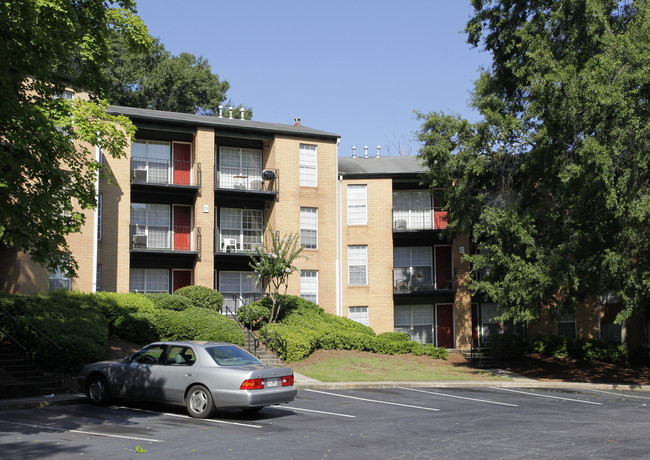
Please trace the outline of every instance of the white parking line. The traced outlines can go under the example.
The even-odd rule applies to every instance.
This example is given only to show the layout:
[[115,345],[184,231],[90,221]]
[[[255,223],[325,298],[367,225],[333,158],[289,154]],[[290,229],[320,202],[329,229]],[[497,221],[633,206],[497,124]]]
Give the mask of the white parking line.
[[624,393],[617,393],[600,390],[594,389],[590,389],[587,391],[597,392],[612,395],[614,395],[627,398],[635,398],[647,400],[650,400],[650,397],[639,396],[626,394]]
[[523,394],[531,396],[541,397],[569,401],[595,405],[603,405],[602,403],[580,400],[569,398],[539,394],[528,392],[521,391],[510,389],[494,387],[490,387],[491,389],[511,392]]
[[397,387],[404,390],[405,390],[423,393],[441,396],[446,397],[466,400],[486,403],[514,407],[518,407],[518,405],[514,404],[493,401],[473,398],[452,395],[430,391],[411,388],[401,387]]
[[93,432],[82,430],[60,428],[56,427],[40,425],[21,423],[17,422],[5,421],[0,420],[0,423],[4,423],[14,425],[27,427],[65,432],[88,435],[134,440],[138,441],[155,442],[161,443],[165,441],[149,438],[142,438],[130,436]]
[[232,425],[248,427],[255,428],[264,428],[260,425],[247,424],[227,421],[215,419],[199,419],[190,417],[186,415],[170,413],[162,413],[162,415],[173,417],[188,419],[194,421],[199,421],[215,423]]
[[356,416],[352,415],[343,414],[323,411],[314,410],[310,409],[298,408],[291,406],[280,406],[274,405],[269,407],[291,410],[298,411],[315,413],[342,417],[352,418],[356,418]]
[[439,409],[425,407],[398,403],[370,399],[332,393],[318,390],[306,389],[302,390],[303,391],[319,393],[328,395],[333,396],[358,400],[363,401],[396,406],[418,409],[432,411],[439,411]]

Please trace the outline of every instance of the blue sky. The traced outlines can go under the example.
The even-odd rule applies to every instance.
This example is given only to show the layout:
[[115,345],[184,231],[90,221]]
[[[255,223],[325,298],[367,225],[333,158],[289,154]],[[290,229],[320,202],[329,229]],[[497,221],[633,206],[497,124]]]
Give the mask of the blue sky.
[[159,37],[173,55],[185,51],[208,59],[213,71],[232,85],[227,95],[235,103],[253,107],[253,120],[292,124],[295,117],[300,117],[303,125],[341,135],[340,156],[349,156],[355,144],[358,156],[368,144],[370,154],[376,154],[376,145],[382,145],[382,154],[398,155],[398,147],[405,153],[416,154],[419,147],[414,138],[420,124],[412,111],[457,113],[474,121],[479,116],[468,107],[470,92],[482,66],[490,66],[489,54],[468,46],[463,30],[472,10],[467,0],[328,0],[299,2],[280,0],[190,0],[138,0],[138,11],[153,36]]

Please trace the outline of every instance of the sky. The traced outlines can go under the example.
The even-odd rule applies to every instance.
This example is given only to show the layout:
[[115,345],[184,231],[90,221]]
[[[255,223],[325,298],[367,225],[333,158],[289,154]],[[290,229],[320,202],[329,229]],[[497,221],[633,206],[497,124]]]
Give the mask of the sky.
[[337,134],[341,137],[339,156],[350,156],[355,145],[360,156],[366,144],[370,155],[376,155],[378,145],[382,146],[381,155],[418,154],[419,145],[415,135],[421,124],[413,113],[445,112],[458,114],[475,122],[480,117],[468,105],[472,88],[481,68],[490,66],[490,55],[467,44],[463,30],[472,10],[467,0],[304,0],[300,2],[281,0],[138,0],[138,12],[154,37],[158,37],[172,54],[187,52],[206,58],[215,74],[231,83],[226,96],[236,105],[242,104],[253,109],[253,119],[257,121],[293,124],[294,117],[301,118],[301,125]]

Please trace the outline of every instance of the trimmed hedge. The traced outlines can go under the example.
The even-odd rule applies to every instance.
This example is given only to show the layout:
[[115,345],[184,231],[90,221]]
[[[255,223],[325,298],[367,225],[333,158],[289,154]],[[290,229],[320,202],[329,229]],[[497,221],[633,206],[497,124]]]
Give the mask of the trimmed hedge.
[[532,351],[542,354],[545,356],[557,358],[566,358],[578,360],[587,360],[600,361],[610,363],[619,363],[625,361],[626,355],[624,348],[618,344],[595,339],[570,339],[562,336],[550,335],[539,335],[534,338],[532,342]]
[[217,291],[203,286],[187,286],[175,291],[173,295],[186,297],[197,307],[208,309],[221,313],[223,302],[223,295]]
[[182,311],[194,306],[194,303],[189,298],[179,295],[174,295],[166,293],[153,293],[144,295],[158,308],[178,311]]
[[195,340],[228,342],[243,346],[245,342],[244,334],[236,323],[223,316],[218,312],[198,307],[191,307],[183,311],[158,309],[151,315],[159,340]]

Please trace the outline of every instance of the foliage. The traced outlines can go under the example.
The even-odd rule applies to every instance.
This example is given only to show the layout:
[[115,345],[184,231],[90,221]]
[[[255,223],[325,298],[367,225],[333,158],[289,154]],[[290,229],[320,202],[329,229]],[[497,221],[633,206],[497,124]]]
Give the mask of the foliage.
[[153,293],[144,295],[158,308],[173,310],[178,311],[182,311],[195,305],[189,298],[178,295],[165,293]]
[[562,336],[550,335],[539,335],[533,339],[531,347],[532,351],[550,357],[561,359],[569,358],[567,359],[598,361],[610,363],[620,363],[626,359],[625,351],[622,346],[618,344],[595,339],[570,339]]
[[[3,2],[0,8],[0,61],[4,64],[0,76],[0,245],[7,245],[29,254],[32,259],[54,270],[60,268],[72,275],[78,269],[64,236],[80,231],[85,219],[83,214],[73,209],[73,204],[84,210],[96,207],[95,179],[102,166],[95,160],[95,147],[101,148],[106,155],[122,156],[135,129],[127,118],[107,114],[105,101],[101,100],[104,81],[100,68],[108,59],[107,39],[114,36],[125,36],[133,46],[148,46],[150,39],[143,23],[136,15],[135,3],[131,0],[118,0],[111,3],[93,2],[27,0],[18,2]],[[91,100],[57,98],[67,87],[90,92],[93,96]]]
[[101,309],[104,315],[108,319],[109,325],[109,332],[122,339],[132,341],[138,343],[145,343],[157,340],[157,334],[152,319],[152,314],[157,307],[150,296],[136,293],[112,293],[102,292],[94,295],[94,301]]
[[270,315],[270,309],[260,302],[255,302],[240,308],[237,312],[237,317],[239,322],[248,326],[252,326],[253,329],[257,329],[269,321]]
[[490,347],[492,355],[498,360],[515,360],[522,359],[525,355],[527,351],[527,346],[523,337],[513,334],[498,334],[490,336]]
[[[264,240],[266,246],[257,248],[255,255],[248,253],[251,259],[250,266],[257,274],[259,278],[270,291],[271,307],[270,322],[277,322],[282,307],[282,300],[288,288],[288,277],[299,269],[294,264],[303,248],[299,246],[299,237],[295,234],[290,234],[282,237],[269,226],[267,236]],[[284,287],[283,293],[279,291]]]
[[223,295],[217,291],[203,286],[193,285],[195,286],[187,286],[175,291],[173,295],[185,297],[190,300],[195,306],[213,310],[218,312],[222,312]]
[[182,311],[178,311],[162,309],[156,310],[151,316],[156,329],[159,340],[193,340],[229,342],[243,346],[245,342],[243,333],[235,322],[226,318],[217,312],[199,307],[192,307]]
[[492,66],[484,70],[474,89],[472,105],[483,117],[475,123],[440,112],[419,115],[423,123],[418,138],[424,144],[420,155],[430,169],[425,180],[433,187],[442,189],[451,234],[472,232],[477,251],[465,257],[472,265],[471,290],[500,305],[502,318],[520,322],[536,322],[544,305],[563,314],[588,298],[615,291],[625,303],[617,322],[644,307],[650,295],[650,241],[647,230],[650,219],[650,122],[650,78],[647,71],[650,61],[650,3],[643,1],[587,0],[571,2],[543,1],[472,1],[475,13],[466,26],[469,44],[482,47],[493,55]]
[[[146,51],[134,50],[123,37],[117,36],[110,43],[110,62],[102,67],[110,82],[108,98],[112,104],[132,107],[217,116],[219,105],[224,105],[227,114],[228,107],[234,105],[226,99],[226,93],[230,85],[213,72],[208,60],[183,51],[177,56],[172,55],[158,39],[152,39],[152,46]],[[253,111],[249,108],[245,108],[245,119],[251,119]],[[236,106],[234,117],[239,119],[241,106]]]

